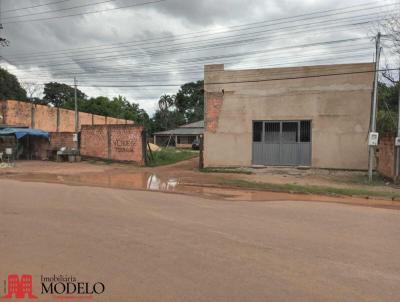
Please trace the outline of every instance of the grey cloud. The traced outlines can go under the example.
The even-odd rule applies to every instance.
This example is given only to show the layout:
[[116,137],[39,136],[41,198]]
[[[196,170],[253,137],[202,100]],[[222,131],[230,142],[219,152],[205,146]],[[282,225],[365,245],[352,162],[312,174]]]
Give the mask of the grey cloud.
[[[30,60],[11,59],[20,71],[15,72],[23,79],[40,81],[61,80],[71,83],[74,72],[78,74],[78,81],[90,85],[113,83],[183,83],[192,80],[202,79],[203,62],[195,62],[200,57],[216,57],[206,62],[213,63],[226,63],[227,67],[256,67],[288,64],[288,62],[296,62],[295,57],[307,54],[307,50],[290,50],[269,54],[263,54],[223,59],[219,57],[240,52],[268,49],[294,44],[346,38],[360,33],[364,34],[364,29],[355,28],[338,33],[326,33],[320,36],[300,34],[277,40],[280,35],[285,35],[288,31],[279,31],[278,26],[275,31],[258,35],[260,40],[227,47],[212,48],[202,47],[199,39],[187,40],[184,46],[169,47],[171,51],[159,52],[165,48],[165,44],[155,42],[150,51],[147,46],[137,46],[127,45],[111,49],[104,59],[96,59],[96,50],[88,51],[81,55],[51,56],[34,57],[35,53],[96,46],[103,47],[107,45],[166,37],[175,42],[184,33],[207,30],[214,28],[274,19],[326,9],[331,9],[350,5],[346,0],[327,0],[323,1],[303,0],[223,0],[217,1],[169,0],[165,2],[141,7],[117,10],[107,13],[95,14],[48,21],[32,22],[5,25],[3,32],[11,42],[10,48],[0,50],[5,58],[21,53],[32,55]],[[139,101],[147,109],[153,111],[155,102],[161,94],[176,92],[176,87],[109,88],[81,88],[90,95],[125,95],[131,100]],[[51,66],[45,67],[39,72],[28,72],[38,66],[59,63],[72,65]],[[22,6],[19,1],[6,1],[2,8]],[[321,46],[316,48],[329,55],[333,48]],[[27,0],[22,5],[45,3],[49,0],[37,1]],[[214,46],[224,41],[216,39],[203,45]],[[283,61],[273,58],[291,55],[294,59]],[[72,4],[62,3],[51,6],[52,9],[61,8]],[[123,4],[132,3],[132,0],[121,0],[115,3]],[[227,41],[239,41],[244,39],[245,37],[235,37]],[[75,4],[80,3],[91,3],[95,1],[70,1]],[[91,8],[83,8],[74,12],[88,12]],[[193,45],[199,45],[198,50],[189,51]],[[59,12],[49,16],[63,15]],[[46,77],[47,72],[52,76]],[[181,60],[187,61],[184,65]]]

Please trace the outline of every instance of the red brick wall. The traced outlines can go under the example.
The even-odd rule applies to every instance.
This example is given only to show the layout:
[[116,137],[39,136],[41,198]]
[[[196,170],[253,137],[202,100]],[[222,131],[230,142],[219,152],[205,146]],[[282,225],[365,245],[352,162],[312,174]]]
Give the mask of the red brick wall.
[[382,175],[389,178],[394,179],[395,175],[395,155],[394,136],[385,136],[381,135],[379,139],[379,144],[378,146],[379,150],[377,156],[378,156],[377,167],[378,172]]
[[142,138],[141,134],[143,129],[142,127],[138,127],[125,125],[120,125],[116,126],[111,126],[111,159],[116,160],[142,162],[143,157],[142,152]]
[[73,140],[73,133],[69,132],[54,132],[50,133],[50,145],[51,149],[55,150],[59,150],[62,147],[66,147],[70,149],[75,148],[76,144]]
[[133,125],[95,125],[91,126],[87,125],[83,125],[81,131],[81,156],[93,157],[121,161],[128,161],[135,162],[139,164],[144,164],[144,159],[145,155],[143,151],[142,132],[144,127]]
[[59,126],[58,131],[63,132],[74,132],[75,130],[75,116],[74,112],[69,110],[60,108],[59,111]]
[[21,102],[17,102],[3,101],[3,115],[4,119],[3,123],[5,124],[16,125],[20,125],[31,126],[31,114],[32,108],[31,104]]
[[[36,128],[51,132],[55,132],[58,130],[57,127],[57,108],[47,106],[37,105],[36,104],[34,113],[35,127]],[[23,123],[23,121],[20,121],[19,117],[17,115],[15,118],[15,122]],[[14,124],[14,123],[7,120],[8,125],[9,124]],[[29,103],[22,103],[21,101],[21,104],[29,105]],[[11,103],[15,101],[7,101]]]
[[222,93],[208,93],[206,100],[206,104],[205,127],[206,131],[208,131],[214,133],[217,131],[218,125],[218,120],[220,112],[223,102],[223,97]]
[[102,125],[106,124],[106,117],[104,116],[97,115],[93,115],[93,125]]
[[109,158],[108,153],[108,127],[104,125],[94,125],[96,126],[83,125],[81,131],[81,145],[80,152],[82,156],[101,158],[107,159]]
[[93,119],[92,117],[93,115],[89,113],[81,112],[79,114],[79,124],[82,125],[92,125],[93,123]]
[[[52,132],[60,131],[61,132],[75,132],[75,113],[73,110],[59,109],[59,114],[57,114],[57,108],[43,105],[34,105],[34,112],[32,116],[32,106],[30,103],[10,100],[0,102],[0,113],[3,117],[0,123],[12,125],[22,125],[31,127],[33,117],[35,128],[41,129],[45,131]],[[90,113],[79,112],[79,119],[80,125],[105,124],[125,124],[128,122],[124,119],[120,119],[89,114]],[[133,121],[128,121],[129,124],[133,124]],[[59,116],[58,124],[57,121],[57,116]]]

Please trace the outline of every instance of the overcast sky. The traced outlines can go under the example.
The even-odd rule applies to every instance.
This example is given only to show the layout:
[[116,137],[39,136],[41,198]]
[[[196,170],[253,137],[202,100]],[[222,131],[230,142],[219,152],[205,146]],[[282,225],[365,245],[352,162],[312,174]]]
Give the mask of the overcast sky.
[[81,90],[90,96],[105,95],[111,97],[120,94],[139,104],[151,114],[155,111],[158,98],[165,93],[176,93],[182,83],[202,79],[204,63],[224,63],[226,68],[249,68],[330,64],[348,62],[372,62],[374,52],[374,42],[369,38],[374,30],[374,23],[400,7],[398,0],[245,0],[142,0],[1,0],[1,21],[4,29],[0,31],[10,42],[9,47],[1,48],[1,66],[16,74],[22,82],[44,83],[50,81],[57,81],[72,84],[75,74]]

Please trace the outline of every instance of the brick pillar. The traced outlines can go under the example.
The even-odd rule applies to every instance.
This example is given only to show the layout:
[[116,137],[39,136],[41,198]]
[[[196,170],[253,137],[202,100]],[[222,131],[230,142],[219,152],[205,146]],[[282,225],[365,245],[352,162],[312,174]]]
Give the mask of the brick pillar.
[[111,155],[112,149],[111,132],[111,127],[109,126],[107,126],[107,149],[108,147],[107,153],[108,159],[111,159],[112,153]]

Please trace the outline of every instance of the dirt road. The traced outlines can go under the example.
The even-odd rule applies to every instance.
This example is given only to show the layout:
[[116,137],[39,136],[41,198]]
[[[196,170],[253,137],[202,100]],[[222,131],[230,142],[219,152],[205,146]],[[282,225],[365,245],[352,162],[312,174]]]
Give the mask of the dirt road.
[[[12,273],[33,275],[33,291],[41,301],[54,301],[50,295],[41,295],[40,276],[68,275],[90,282],[103,282],[106,288],[105,293],[94,297],[93,301],[314,301],[396,301],[400,296],[400,211],[396,210],[326,203],[294,201],[240,202],[206,199],[183,195],[42,183],[21,182],[1,179],[0,187],[0,280]],[[0,296],[5,292],[0,281]]]

